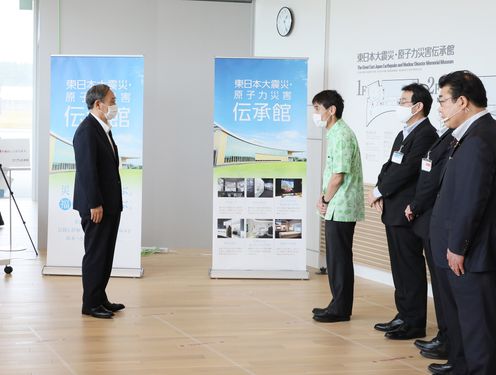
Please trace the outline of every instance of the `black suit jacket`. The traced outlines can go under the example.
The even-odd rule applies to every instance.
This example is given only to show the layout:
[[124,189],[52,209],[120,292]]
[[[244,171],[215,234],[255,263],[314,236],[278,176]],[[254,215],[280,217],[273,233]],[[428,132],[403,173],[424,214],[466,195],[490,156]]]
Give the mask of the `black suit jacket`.
[[121,181],[119,173],[119,159],[117,146],[113,143],[115,154],[107,136],[107,135],[100,124],[92,114],[88,114],[76,130],[73,141],[76,163],[76,172],[73,203],[73,208],[79,211],[80,215],[83,216],[90,214],[90,209],[103,206],[104,214],[116,214],[121,212],[123,207],[122,202],[122,196]]
[[410,204],[410,208],[416,217],[413,223],[413,230],[417,235],[426,240],[429,238],[429,228],[432,211],[440,185],[439,183],[442,171],[443,171],[450,152],[450,146],[454,139],[451,135],[454,129],[447,129],[434,143],[429,150],[425,157],[428,155],[432,163],[430,172],[421,170],[419,178],[417,183],[414,200]]
[[434,260],[437,266],[447,268],[446,252],[448,248],[454,253],[465,256],[464,268],[470,272],[496,271],[496,138],[496,122],[489,113],[474,122],[457,145],[453,147],[444,172],[441,176],[441,187],[433,209],[430,228],[431,241]]
[[[427,117],[411,132],[405,140],[403,138],[403,132],[399,132],[393,144],[390,156],[387,162],[384,164],[378,177],[377,187],[382,195],[384,205],[383,207],[382,220],[385,225],[401,225],[406,226],[410,225],[406,219],[404,213],[405,208],[414,198],[416,185],[420,170],[419,166],[422,158],[438,137],[435,129],[431,124]],[[404,155],[401,164],[396,164],[391,161],[394,152],[399,150],[402,145],[401,151]]]

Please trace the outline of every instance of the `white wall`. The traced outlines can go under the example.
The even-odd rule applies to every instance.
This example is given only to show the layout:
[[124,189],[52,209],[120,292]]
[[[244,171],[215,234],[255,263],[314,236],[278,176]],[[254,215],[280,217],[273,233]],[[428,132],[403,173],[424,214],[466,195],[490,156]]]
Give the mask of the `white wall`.
[[40,249],[46,248],[48,179],[48,153],[50,78],[49,55],[54,54],[143,54],[145,58],[144,133],[143,245],[177,248],[211,248],[212,175],[213,59],[216,55],[231,56],[250,56],[252,47],[252,4],[171,0],[84,0],[68,0],[52,1],[38,0],[39,41],[37,51],[37,93],[36,130],[38,138],[37,165],[39,171],[37,196],[39,201],[38,226],[38,241]]
[[[382,164],[387,160],[393,140],[402,127],[395,117],[392,111],[401,92],[401,87],[413,80],[428,85],[434,98],[438,96],[437,83],[440,76],[455,70],[468,69],[480,76],[485,85],[489,102],[488,109],[496,113],[496,69],[494,65],[496,51],[490,47],[493,43],[493,16],[496,4],[489,0],[481,0],[474,6],[468,7],[462,0],[433,2],[429,0],[418,0],[414,6],[423,10],[422,15],[406,12],[404,4],[394,0],[382,0],[375,10],[374,24],[366,11],[358,11],[355,3],[345,0],[332,0],[330,9],[331,21],[329,44],[330,53],[329,66],[329,84],[339,89],[353,111],[344,114],[357,135],[361,147],[365,183],[375,184]],[[407,58],[398,58],[399,51],[430,48],[441,46],[453,46],[454,54],[424,57],[420,54]],[[396,55],[391,60],[358,62],[359,54],[392,50]],[[439,126],[438,105],[435,100],[429,117],[433,126]],[[362,69],[365,67],[381,65],[385,62],[401,66],[390,68]],[[359,95],[358,82],[362,88],[370,85],[371,89]],[[457,26],[443,27],[453,20],[458,20]],[[441,60],[452,63],[432,64]],[[406,62],[413,65],[399,65]]]
[[[307,258],[308,264],[315,267],[319,266],[319,236],[320,222],[315,210],[315,204],[321,190],[321,180],[322,130],[315,127],[311,120],[312,110],[311,101],[314,95],[326,88],[326,38],[327,0],[257,0],[255,6],[254,55],[259,56],[286,57],[308,57],[309,76],[308,85],[308,120],[307,124],[308,132],[307,144],[308,152],[307,175]],[[294,27],[290,35],[286,37],[281,37],[275,28],[277,12],[284,6],[290,7],[294,15]]]

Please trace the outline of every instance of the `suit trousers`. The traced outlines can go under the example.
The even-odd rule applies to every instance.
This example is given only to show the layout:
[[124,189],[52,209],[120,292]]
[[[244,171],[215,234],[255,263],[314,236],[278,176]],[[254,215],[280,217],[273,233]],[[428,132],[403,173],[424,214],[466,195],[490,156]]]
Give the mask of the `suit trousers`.
[[429,239],[424,239],[423,241],[425,256],[429,270],[430,274],[433,296],[437,325],[439,330],[437,336],[440,341],[447,343],[447,325],[441,301],[440,288],[437,273],[439,272],[433,260],[432,251]]
[[105,211],[101,222],[96,224],[91,220],[90,215],[86,215],[81,218],[81,223],[84,233],[84,241],[85,255],[83,256],[82,267],[83,299],[83,306],[87,308],[97,307],[103,303],[109,302],[105,291],[111,274],[115,248],[121,214],[106,214]]
[[396,307],[401,318],[411,327],[422,328],[426,328],[427,298],[427,285],[425,261],[423,254],[423,246],[421,238],[416,235],[410,227],[406,226],[394,226],[386,225],[386,233],[390,258],[391,268],[395,290],[394,296]]
[[352,248],[354,232],[356,222],[342,222],[330,220],[325,220],[326,255],[327,270],[332,299],[327,310],[332,314],[348,317],[352,315],[354,284],[354,273]]
[[441,294],[441,298],[448,328],[448,337],[450,345],[449,361],[454,367],[453,374],[462,375],[468,374],[473,375],[489,375],[496,374],[496,272],[473,273],[465,271],[465,275],[457,276],[452,270],[437,267],[437,271]]

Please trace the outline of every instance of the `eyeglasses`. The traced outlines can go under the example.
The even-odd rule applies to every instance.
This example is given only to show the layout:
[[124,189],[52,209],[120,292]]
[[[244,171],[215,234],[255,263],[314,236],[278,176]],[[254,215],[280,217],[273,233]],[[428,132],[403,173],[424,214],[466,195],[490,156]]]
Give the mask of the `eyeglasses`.
[[440,99],[438,96],[437,101],[440,105],[441,105],[447,101],[450,100],[455,100],[459,98],[457,97],[449,97],[444,99]]
[[413,103],[412,101],[404,101],[401,99],[400,98],[397,102],[398,105],[402,105],[406,104]]

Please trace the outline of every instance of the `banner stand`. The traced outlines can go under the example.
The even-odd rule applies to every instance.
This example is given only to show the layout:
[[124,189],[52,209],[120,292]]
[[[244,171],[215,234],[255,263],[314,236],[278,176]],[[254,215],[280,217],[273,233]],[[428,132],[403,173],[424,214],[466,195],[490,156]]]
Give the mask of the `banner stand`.
[[210,278],[226,278],[253,279],[292,279],[309,280],[309,271],[287,270],[222,270],[218,270],[210,269]]
[[[74,276],[82,276],[81,267],[57,266],[47,266],[45,265],[42,270],[42,275],[51,275]],[[143,268],[117,268],[113,267],[111,275],[113,277],[122,277],[139,278],[143,276],[144,272]]]

